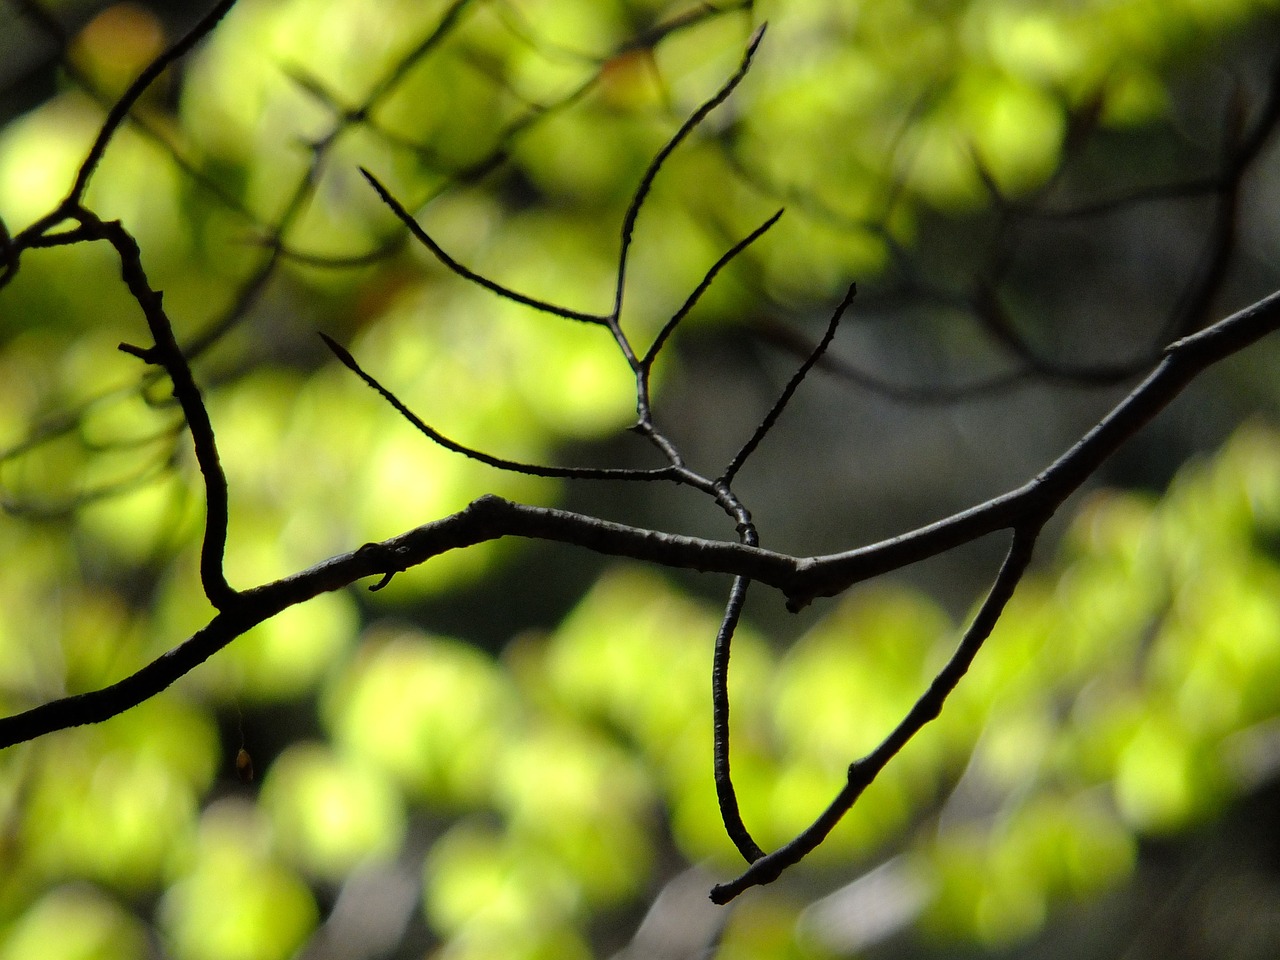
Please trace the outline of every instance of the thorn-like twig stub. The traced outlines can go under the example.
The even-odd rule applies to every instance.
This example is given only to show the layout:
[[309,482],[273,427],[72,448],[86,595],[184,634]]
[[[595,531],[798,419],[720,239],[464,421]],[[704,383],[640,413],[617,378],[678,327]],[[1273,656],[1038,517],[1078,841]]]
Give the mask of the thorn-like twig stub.
[[160,365],[160,361],[155,347],[144,348],[127,342],[122,342],[118,344],[117,349],[124,353],[128,354],[142,360],[143,362],[154,365]]

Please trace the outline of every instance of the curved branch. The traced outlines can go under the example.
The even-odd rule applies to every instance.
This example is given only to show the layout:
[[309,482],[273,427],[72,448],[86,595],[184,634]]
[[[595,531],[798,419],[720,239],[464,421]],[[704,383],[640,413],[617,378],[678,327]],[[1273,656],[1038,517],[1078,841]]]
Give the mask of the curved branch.
[[173,394],[179,403],[191,434],[194,450],[205,487],[206,516],[200,563],[201,582],[206,596],[216,609],[222,610],[235,600],[236,592],[225,578],[224,561],[229,521],[229,496],[226,478],[220,462],[212,423],[190,366],[176,339],[171,322],[163,306],[163,293],[153,289],[141,262],[141,252],[135,240],[118,221],[104,221],[83,209],[75,215],[86,232],[111,244],[120,260],[122,276],[130,294],[142,311],[155,345],[149,349],[121,343],[119,349],[163,369],[173,383]]
[[409,230],[412,235],[448,269],[459,276],[507,300],[562,318],[598,325],[607,325],[607,318],[600,315],[576,311],[526,295],[497,283],[479,274],[455,260],[420,226],[411,214],[393,197],[388,189],[366,168],[360,167],[360,172],[376,192],[381,200]]
[[713,721],[713,773],[721,819],[731,840],[748,863],[754,862],[765,855],[748,830],[742,818],[731,774],[728,679],[728,673],[732,639],[737,627],[751,581],[743,577],[735,577],[715,642],[712,669]]
[[382,397],[415,428],[442,448],[501,470],[527,475],[563,479],[601,479],[631,481],[681,480],[681,474],[675,466],[650,469],[558,467],[534,464],[497,457],[453,440],[429,425],[410,410],[397,396],[364,370],[348,351],[322,331],[319,335],[339,361]]
[[221,0],[215,6],[172,46],[151,62],[133,82],[108,113],[88,154],[78,170],[75,183],[59,210],[66,211],[79,205],[90,180],[110,142],[136,103],[156,79],[174,62],[182,57],[214,29],[235,4],[237,0]]
[[713,887],[709,897],[716,903],[725,904],[751,887],[770,883],[814,850],[826,837],[888,763],[925,725],[938,717],[947,698],[965,674],[1001,616],[1006,605],[1028,568],[1041,524],[1016,529],[1007,555],[987,597],[949,660],[904,718],[876,749],[849,766],[846,784],[835,799],[809,827],[790,842],[772,853],[755,860],[745,872],[733,881]]

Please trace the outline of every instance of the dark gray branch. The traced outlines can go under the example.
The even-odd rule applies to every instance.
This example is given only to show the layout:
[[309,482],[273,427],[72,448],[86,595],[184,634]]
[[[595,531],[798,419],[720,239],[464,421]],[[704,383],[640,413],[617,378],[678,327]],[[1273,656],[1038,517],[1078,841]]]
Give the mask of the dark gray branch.
[[749,868],[735,880],[715,886],[709,896],[719,905],[729,902],[750,887],[770,883],[816,848],[857,801],[882,770],[924,726],[939,716],[947,698],[963,677],[999,620],[1008,601],[1027,570],[1040,526],[1016,529],[1008,553],[987,597],[949,660],[904,718],[874,751],[850,765],[845,786],[811,826],[773,853],[754,859]]
[[458,513],[332,559],[293,576],[238,594],[235,603],[187,641],[119,683],[93,692],[54,701],[0,721],[0,749],[54,731],[110,718],[153,696],[247,630],[291,606],[365,578],[404,571],[445,552],[510,535],[572,544],[605,555],[626,557],[663,566],[746,577],[780,590],[796,609],[821,596],[834,596],[853,584],[946,551],[1003,528],[1037,528],[1115,451],[1209,366],[1248,347],[1280,327],[1280,295],[1278,291],[1202,331],[1171,345],[1159,367],[1087,435],[1043,472],[1022,487],[970,509],[898,537],[839,554],[799,558],[740,543],[703,539],[630,526],[561,510],[528,506],[492,496],[482,497]]
[[1082,439],[1037,476],[1019,488],[943,520],[884,541],[842,553],[802,561],[800,574],[807,586],[787,592],[790,607],[799,609],[819,596],[834,596],[853,584],[946,551],[997,530],[1009,528],[1036,517],[1050,515],[1097,470],[1104,461],[1175,398],[1193,380],[1213,364],[1249,346],[1280,327],[1280,290],[1202,331],[1170,345],[1156,369]]

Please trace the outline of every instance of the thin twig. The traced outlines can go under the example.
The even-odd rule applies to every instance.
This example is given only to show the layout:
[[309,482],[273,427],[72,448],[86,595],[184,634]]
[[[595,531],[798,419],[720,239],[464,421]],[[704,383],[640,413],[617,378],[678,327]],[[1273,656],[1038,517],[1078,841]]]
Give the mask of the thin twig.
[[716,638],[713,654],[712,675],[713,710],[713,768],[718,804],[722,821],[731,840],[748,863],[754,862],[765,854],[750,834],[742,818],[731,775],[728,676],[731,645],[747,595],[750,581],[743,577],[735,577]]
[[360,171],[382,200],[418,241],[432,253],[447,269],[477,285],[503,298],[558,317],[596,325],[607,325],[607,317],[600,315],[571,310],[518,292],[476,273],[452,258],[416,221],[371,172],[361,166]]
[[642,367],[650,368],[658,355],[677,326],[693,309],[721,271],[740,254],[775,225],[783,214],[784,210],[779,209],[759,226],[731,246],[707,271],[701,280],[682,305],[665,323],[641,361]]
[[766,29],[767,24],[761,24],[750,37],[745,52],[737,70],[718,91],[700,105],[686,120],[655,156],[639,182],[623,220],[611,323],[615,327],[619,324],[625,289],[628,258],[636,221],[656,177],[670,155],[706,118],[715,108],[725,101],[746,76]]
[[339,360],[386,400],[399,413],[420,432],[443,448],[496,468],[522,474],[553,478],[588,480],[654,481],[677,479],[676,473],[671,466],[652,469],[554,467],[521,462],[494,456],[454,441],[426,423],[410,410],[397,396],[364,370],[349,352],[326,334],[320,333],[320,337]]
[[777,400],[753,433],[727,466],[721,479],[729,484],[780,417],[794,394],[809,372],[826,351],[833,339],[841,318],[856,296],[856,284],[850,284],[845,295],[830,317],[823,337],[793,375]]
[[180,39],[150,63],[128,88],[108,113],[88,154],[78,170],[74,185],[62,205],[67,211],[80,204],[85,190],[109,143],[136,103],[155,80],[174,62],[182,57],[214,29],[235,4],[237,0],[220,0],[217,4]]

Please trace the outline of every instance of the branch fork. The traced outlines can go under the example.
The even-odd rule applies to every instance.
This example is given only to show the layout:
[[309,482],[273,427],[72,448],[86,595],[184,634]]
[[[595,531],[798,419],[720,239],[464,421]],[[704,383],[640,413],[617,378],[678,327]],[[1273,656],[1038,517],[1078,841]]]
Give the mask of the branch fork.
[[[417,415],[330,336],[320,334],[332,354],[429,440],[455,453],[509,472],[581,481],[668,482],[695,488],[732,521],[734,538],[717,541],[631,526],[573,512],[526,505],[493,496],[478,497],[464,509],[381,542],[369,543],[293,575],[245,590],[231,588],[223,569],[228,520],[228,493],[210,417],[189,363],[193,350],[180,347],[159,291],[148,280],[137,243],[119,221],[103,221],[83,204],[84,191],[108,145],[146,88],[174,61],[207,35],[235,2],[222,0],[194,29],[148,67],[109,113],[66,198],[51,214],[12,238],[0,222],[0,288],[14,276],[26,251],[88,241],[108,242],[119,260],[123,282],[138,305],[153,341],[149,347],[122,342],[120,350],[163,370],[183,411],[204,483],[207,512],[200,564],[201,585],[217,613],[203,629],[128,677],[103,689],[52,701],[0,720],[0,748],[114,716],[154,696],[248,630],[296,604],[374,576],[379,590],[396,574],[454,549],[510,536],[555,541],[601,554],[733,576],[715,643],[711,674],[714,779],[724,828],[748,865],[740,876],[711,890],[714,902],[726,903],[753,886],[770,883],[814,850],[906,743],[937,715],[995,627],[1031,561],[1035,542],[1046,521],[1112,454],[1212,364],[1245,349],[1280,326],[1280,291],[1194,334],[1180,321],[1180,338],[1164,348],[1146,378],[1074,446],[1026,484],[967,510],[888,540],[831,555],[798,558],[763,548],[750,512],[732,488],[735,479],[776,426],[793,396],[826,353],[857,292],[852,283],[831,313],[822,336],[805,357],[756,428],[716,477],[695,471],[659,426],[649,385],[653,364],[718,275],[778,222],[779,210],[720,256],[643,352],[635,350],[623,323],[628,261],[636,222],[667,159],[741,83],[764,36],[764,26],[754,32],[735,73],[685,120],[651,161],[632,195],[621,225],[612,303],[603,313],[580,312],[521,293],[473,271],[452,258],[370,171],[360,172],[411,236],[451,272],[497,296],[561,319],[599,326],[609,335],[635,375],[637,420],[631,429],[654,446],[659,463],[649,470],[528,464],[485,453],[442,435]],[[1007,529],[1011,544],[987,595],[947,662],[901,721],[872,752],[850,764],[844,787],[808,828],[777,850],[766,852],[754,841],[739,812],[730,763],[728,674],[733,637],[752,581],[779,591],[792,611],[865,580]],[[405,64],[429,51],[465,9],[457,3]],[[993,295],[982,300],[990,324],[1004,337],[1017,339]],[[1261,149],[1258,135],[1243,138],[1232,186]],[[350,122],[368,122],[372,107],[394,82],[394,77],[345,117]],[[1234,187],[1223,190],[1224,204],[1235,202]],[[1280,115],[1279,95],[1267,116]]]

